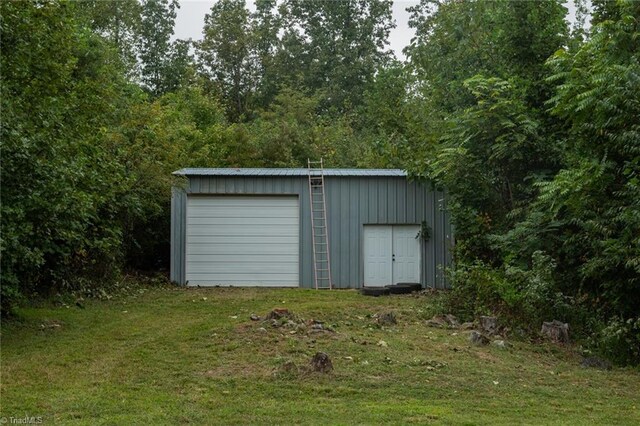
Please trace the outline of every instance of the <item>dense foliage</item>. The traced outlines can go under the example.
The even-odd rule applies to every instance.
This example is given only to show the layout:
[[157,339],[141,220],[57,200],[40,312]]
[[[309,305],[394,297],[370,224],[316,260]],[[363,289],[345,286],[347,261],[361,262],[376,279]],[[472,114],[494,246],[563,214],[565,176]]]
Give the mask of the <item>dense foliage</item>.
[[639,110],[639,66],[640,8],[637,2],[594,2],[594,24],[585,40],[585,29],[569,31],[564,20],[565,12],[559,2],[423,2],[413,10],[412,22],[418,34],[407,51],[417,87],[415,101],[433,112],[422,119],[431,143],[420,150],[415,142],[410,147],[420,155],[407,165],[411,171],[431,178],[449,190],[451,213],[457,230],[456,264],[450,277],[454,288],[447,307],[469,317],[492,311],[522,328],[539,329],[541,321],[554,318],[570,322],[578,335],[596,332],[592,337],[595,348],[620,362],[640,363],[637,322],[640,299],[640,195],[638,181],[640,155]]
[[559,319],[573,322],[575,331],[590,336],[593,348],[621,362],[639,362],[640,252],[640,29],[640,5],[631,1],[592,1],[592,28],[584,27],[585,2],[579,1],[574,27],[569,29],[564,4],[558,0],[536,2],[424,0],[409,10],[415,35],[400,62],[388,48],[389,33],[394,27],[390,1],[354,0],[336,2],[259,0],[250,9],[244,0],[219,0],[205,17],[202,41],[172,40],[179,3],[175,0],[144,0],[64,2],[65,1],[0,2],[2,188],[2,312],[6,314],[23,299],[70,291],[89,292],[115,281],[125,268],[150,269],[167,268],[171,172],[182,167],[301,167],[308,158],[321,158],[335,167],[400,167],[447,189],[457,242],[448,308],[468,317],[492,311],[533,332],[541,320]]

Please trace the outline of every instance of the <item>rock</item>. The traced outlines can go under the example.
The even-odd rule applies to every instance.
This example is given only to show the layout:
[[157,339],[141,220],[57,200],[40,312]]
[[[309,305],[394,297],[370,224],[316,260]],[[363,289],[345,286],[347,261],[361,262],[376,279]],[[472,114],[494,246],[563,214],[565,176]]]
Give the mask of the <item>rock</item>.
[[382,326],[388,326],[397,324],[397,320],[394,312],[385,312],[387,313],[380,314],[377,319],[377,323]]
[[460,325],[458,318],[451,314],[446,314],[444,317],[449,326],[454,327],[459,327]]
[[498,328],[497,322],[497,318],[492,316],[480,316],[479,321],[481,330],[490,335],[491,335],[497,332]]
[[432,319],[426,321],[426,325],[431,327],[444,328],[456,328],[460,326],[460,324],[458,320],[455,316],[450,314],[444,315],[436,315],[432,317]]
[[473,322],[465,322],[460,325],[460,328],[463,330],[471,330],[475,327]]
[[587,357],[582,359],[581,366],[585,368],[595,368],[603,370],[612,370],[612,364],[608,360],[604,359],[594,356],[591,357]]
[[317,352],[312,358],[310,362],[312,370],[316,372],[324,373],[328,373],[333,370],[333,366],[331,360],[327,354],[323,352]]
[[541,330],[541,334],[556,343],[569,343],[569,325],[560,321],[555,320],[551,322],[543,322]]
[[56,320],[50,320],[40,324],[40,328],[43,330],[48,329],[57,329],[62,327],[62,323]]
[[506,349],[511,347],[513,346],[509,343],[503,340],[494,340],[492,343],[492,345],[502,349]]
[[268,331],[263,327],[261,327],[256,330],[259,332],[265,333]]
[[251,314],[250,319],[252,321],[259,321],[261,318],[255,314]]
[[470,332],[469,338],[470,342],[474,345],[480,346],[483,345],[488,345],[490,341],[487,337],[475,330]]
[[319,323],[320,324],[314,324],[310,327],[314,330],[324,330],[324,328],[323,324]]
[[382,340],[381,340],[377,342],[377,346],[384,347],[388,347],[388,343],[386,341]]
[[434,327],[439,328],[444,326],[445,325],[444,322],[434,317],[433,319],[427,320],[425,324],[430,327]]

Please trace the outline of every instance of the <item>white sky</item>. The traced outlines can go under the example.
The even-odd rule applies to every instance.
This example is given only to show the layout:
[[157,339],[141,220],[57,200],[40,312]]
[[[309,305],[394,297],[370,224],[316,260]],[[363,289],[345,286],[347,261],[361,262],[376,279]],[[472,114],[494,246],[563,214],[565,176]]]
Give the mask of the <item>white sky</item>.
[[[202,37],[202,31],[204,24],[204,18],[216,1],[214,0],[181,0],[175,24],[175,31],[174,38],[200,40]],[[405,59],[402,53],[402,49],[409,44],[415,32],[408,25],[409,13],[405,10],[409,6],[417,5],[420,1],[413,1],[405,0],[399,1],[395,0],[392,7],[393,17],[396,22],[396,28],[391,31],[389,39],[390,47],[395,53],[398,59],[402,60]],[[565,5],[569,10],[570,19],[573,19],[575,12],[575,8],[572,0],[568,0]],[[247,3],[250,10],[254,9],[252,0],[248,0]]]

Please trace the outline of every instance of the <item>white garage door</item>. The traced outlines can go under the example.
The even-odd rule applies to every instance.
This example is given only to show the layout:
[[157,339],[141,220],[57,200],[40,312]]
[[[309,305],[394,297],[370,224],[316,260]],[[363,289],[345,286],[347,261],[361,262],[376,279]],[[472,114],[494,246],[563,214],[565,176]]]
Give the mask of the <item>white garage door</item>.
[[187,203],[186,279],[189,285],[211,286],[215,285],[295,287],[299,286],[299,216],[298,197],[291,196],[190,196]]

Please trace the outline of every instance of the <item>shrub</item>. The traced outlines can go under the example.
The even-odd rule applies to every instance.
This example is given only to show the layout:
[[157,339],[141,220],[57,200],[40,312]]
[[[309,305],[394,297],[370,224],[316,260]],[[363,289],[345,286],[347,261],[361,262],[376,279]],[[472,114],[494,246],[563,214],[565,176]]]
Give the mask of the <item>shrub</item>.
[[606,325],[597,332],[593,334],[589,340],[590,345],[595,351],[617,364],[622,365],[640,365],[640,317],[623,319],[617,316],[610,319]]
[[492,314],[500,315],[503,321],[535,333],[542,322],[552,319],[568,320],[575,317],[576,307],[574,299],[568,298],[558,291],[554,278],[555,262],[548,256],[538,251],[531,256],[531,267],[527,268],[511,265],[501,268],[492,267],[480,262],[459,265],[449,272],[453,290],[448,295],[446,306],[448,310],[465,319],[471,319],[479,315]]

